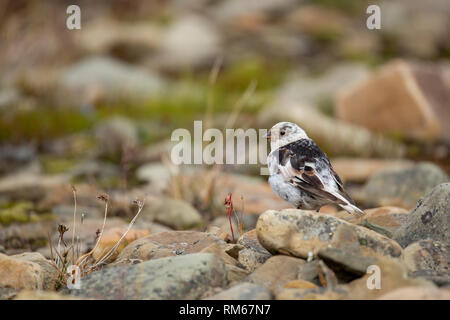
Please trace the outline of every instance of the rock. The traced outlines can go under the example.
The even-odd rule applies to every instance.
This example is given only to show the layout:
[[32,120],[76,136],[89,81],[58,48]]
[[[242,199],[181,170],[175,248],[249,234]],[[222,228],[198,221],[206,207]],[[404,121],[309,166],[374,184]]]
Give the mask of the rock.
[[58,82],[61,89],[61,99],[65,99],[66,104],[71,101],[78,106],[94,103],[99,100],[114,101],[122,99],[141,100],[148,98],[153,94],[159,94],[165,87],[165,83],[158,75],[154,74],[149,71],[119,61],[105,56],[94,56],[85,58],[63,70]]
[[[249,275],[249,271],[246,270],[242,268],[235,266],[231,264],[225,264],[226,269],[227,273],[227,280],[230,285],[234,285],[241,282],[244,279]],[[208,252],[206,251],[201,251],[204,252]]]
[[[383,1],[379,3],[383,16],[382,27],[380,31],[394,43],[394,50],[416,58],[429,59],[439,56],[440,50],[444,46],[448,38],[448,22],[449,16],[448,3],[444,0],[438,0],[434,1],[428,5],[419,0],[408,1],[403,0],[394,2],[388,1]],[[416,22],[413,24],[409,23],[412,21]]]
[[[365,128],[344,122],[326,115],[320,112],[310,104],[288,99],[275,99],[274,102],[266,106],[258,115],[258,124],[260,127],[271,128],[275,123],[283,121],[289,121],[295,123],[304,129],[313,140],[330,156],[339,156],[382,157],[398,157],[404,155],[406,150],[404,145],[394,141],[385,137],[377,136]],[[308,118],[303,116],[308,113]]]
[[5,227],[0,230],[0,244],[6,249],[21,249],[34,250],[47,245],[48,239],[48,234],[54,232],[54,222],[50,221],[38,221],[40,222],[35,222],[23,224],[15,224]]
[[140,299],[162,300],[185,299],[199,299],[210,287],[224,287],[226,283],[226,273],[225,266],[221,259],[211,254],[200,253],[175,257],[168,257],[144,262],[134,265],[109,267],[93,273],[81,279],[81,289],[69,292],[76,296],[98,299]]
[[206,300],[271,300],[272,296],[270,292],[264,287],[260,285],[249,283],[242,283],[222,291],[215,295],[207,298]]
[[[201,250],[200,252],[209,253],[215,254],[216,256],[221,257],[223,261],[227,264],[243,268],[244,266],[240,264],[237,260],[228,253],[229,246],[228,245],[223,243],[224,242],[214,242],[207,247]],[[243,271],[247,272],[246,270]]]
[[95,132],[96,139],[98,140],[101,154],[109,156],[117,157],[118,159],[128,151],[137,148],[139,142],[137,129],[132,121],[123,117],[116,116],[105,120],[97,125]]
[[147,22],[142,22],[134,21],[131,23],[118,23],[117,20],[99,18],[90,22],[83,26],[84,32],[75,35],[75,40],[80,47],[91,53],[115,53],[125,60],[137,60],[142,58],[149,54],[159,46],[161,39],[161,29],[155,24]]
[[[105,231],[96,248],[93,253],[93,256],[96,261],[100,260],[103,257],[115,246],[122,237],[125,232],[126,232],[127,228],[112,228]],[[135,240],[149,235],[149,230],[143,229],[130,229],[126,235],[121,241],[119,245],[107,261],[114,261],[118,255],[127,245]]]
[[348,288],[342,285],[335,288],[325,288],[321,287],[315,288],[304,288],[306,289],[298,288],[286,288],[278,292],[276,296],[276,300],[338,300],[345,299],[348,294]]
[[[406,222],[409,212],[405,209],[397,207],[385,206],[387,207],[383,207],[368,209],[364,209],[365,215],[360,218],[353,217],[347,221],[364,226],[372,228],[372,230],[379,232],[379,233],[391,238],[395,232],[402,224]],[[339,218],[347,218],[349,213],[341,211],[333,215]],[[378,229],[380,228],[384,230]]]
[[450,275],[450,270],[449,266],[450,262],[450,244],[447,242],[443,242],[429,239],[425,239],[410,244],[403,250],[402,261],[410,273],[414,274],[419,274],[424,271],[429,275]]
[[[22,167],[30,163],[36,156],[36,152],[35,148],[31,145],[23,144],[19,145],[7,144],[3,144],[0,148],[0,175],[9,174]],[[1,91],[0,94],[0,109],[2,108],[1,105]]]
[[203,221],[201,216],[196,209],[191,206],[188,202],[177,199],[158,197],[160,198],[153,197],[146,202],[141,214],[141,219],[156,221],[175,229],[186,229],[200,225]]
[[413,162],[408,160],[394,159],[381,159],[359,158],[335,158],[331,160],[334,169],[338,174],[342,181],[347,182],[357,182],[359,183],[367,181],[373,175],[385,170],[398,169],[404,169],[412,166]]
[[33,290],[54,290],[58,284],[59,275],[53,265],[39,253],[31,253],[27,252],[22,254],[9,256],[0,253],[0,274],[2,275],[0,278],[0,293],[6,289],[16,292],[24,289]]
[[[335,111],[339,119],[362,126],[377,132],[395,134],[424,141],[437,140],[450,141],[450,131],[447,125],[450,121],[450,114],[447,107],[450,98],[439,70],[429,66],[410,64],[403,61],[397,61],[384,66],[365,80],[352,84],[345,88],[337,95]],[[376,113],[377,117],[372,117]]]
[[215,57],[220,53],[221,47],[221,36],[213,23],[202,17],[197,15],[188,15],[182,17],[169,26],[162,38],[161,48],[156,60],[153,64],[162,69],[170,71],[179,71],[180,69],[193,68],[204,66],[210,64]]
[[[277,93],[278,100],[285,101],[295,101],[301,104],[309,105],[320,110],[320,105],[329,100],[341,89],[348,83],[358,81],[365,78],[369,73],[367,66],[363,64],[353,63],[343,63],[331,68],[325,73],[316,77],[309,77],[301,73],[296,72],[288,75],[287,80],[281,86]],[[304,12],[303,6],[299,11]]]
[[135,259],[144,260],[148,260],[170,256],[183,255],[187,254],[198,253],[216,243],[218,244],[222,244],[225,252],[226,243],[218,237],[212,234],[194,231],[168,231],[150,235],[146,237],[138,239],[127,246],[120,254],[117,260],[131,260]]
[[364,186],[360,193],[354,193],[354,199],[367,205],[380,206],[400,206],[408,209],[413,208],[419,199],[437,185],[444,182],[448,182],[449,178],[443,170],[433,164],[424,162],[416,165],[410,168],[394,170],[386,170],[372,176]]
[[299,266],[297,276],[297,280],[301,280],[313,283],[319,283],[318,280],[318,276],[319,276],[318,272],[319,268],[319,260],[315,260],[308,262]]
[[31,290],[24,290],[20,292],[14,297],[14,300],[78,300],[74,297],[69,295],[65,295],[60,293],[51,291]]
[[140,180],[148,183],[154,188],[161,192],[168,191],[171,179],[171,174],[169,169],[164,165],[160,163],[151,163],[143,165],[136,170],[136,177]]
[[67,176],[61,175],[43,176],[39,174],[22,171],[21,172],[8,175],[0,179],[0,199],[8,199],[8,201],[37,201],[42,200],[51,189],[56,186],[59,186],[68,182]]
[[373,256],[386,256],[399,257],[401,254],[401,247],[394,241],[366,228],[349,223],[345,221],[329,215],[319,215],[314,212],[302,210],[288,209],[279,211],[270,210],[263,213],[259,218],[256,229],[259,242],[270,252],[291,255],[306,259],[311,252],[315,257],[319,251],[331,245],[337,247],[346,245],[347,241],[340,230],[345,229],[350,230],[352,241],[352,248],[359,249],[364,255]]
[[406,221],[395,233],[393,237],[401,246],[405,247],[416,241],[428,238],[440,241],[447,242],[450,237],[450,216],[448,213],[450,209],[450,183],[442,183],[431,190],[423,199],[419,201],[416,207],[407,217]]
[[311,5],[304,5],[291,13],[287,18],[293,28],[297,29],[299,32],[308,34],[318,38],[319,39],[335,39],[340,37],[344,33],[346,33],[350,23],[347,17],[339,11],[334,9],[323,6]]
[[246,281],[262,285],[272,292],[277,291],[290,281],[295,280],[297,276],[297,270],[299,266],[305,263],[305,261],[301,259],[279,255],[272,257],[259,267],[244,280]]
[[305,280],[297,279],[289,282],[284,285],[284,288],[291,288],[308,289],[316,288],[319,287],[315,284]]
[[339,279],[343,279],[346,281],[352,280],[359,276],[366,274],[368,266],[376,264],[377,259],[370,257],[365,256],[362,254],[355,252],[338,248],[334,248],[324,248],[320,250],[318,254],[319,258],[323,259],[328,266],[333,269]]
[[291,9],[295,6],[295,1],[291,0],[279,0],[275,1],[271,0],[249,0],[244,3],[238,0],[229,0],[231,1],[219,2],[213,7],[212,12],[217,20],[222,23],[235,25],[241,21],[247,20],[252,17],[257,16],[265,17],[267,16],[281,14]]
[[403,287],[415,286],[420,287],[427,286],[433,288],[434,286],[432,283],[420,278],[412,278],[408,277],[407,270],[398,260],[385,257],[377,261],[376,266],[379,267],[380,273],[380,289],[375,288],[371,290],[368,289],[368,285],[375,283],[374,277],[375,273],[373,272],[367,274],[361,278],[353,281],[349,283],[349,292],[348,299],[375,299],[380,297],[387,293]]
[[245,233],[239,238],[238,243],[245,248],[239,252],[238,259],[240,263],[246,267],[246,269],[252,272],[257,268],[263,264],[272,256],[265,248],[261,246],[257,238],[256,229],[254,229]]
[[412,286],[414,287],[405,287],[394,290],[383,295],[377,298],[379,300],[450,300],[450,290],[446,289],[439,289],[432,287],[418,287]]

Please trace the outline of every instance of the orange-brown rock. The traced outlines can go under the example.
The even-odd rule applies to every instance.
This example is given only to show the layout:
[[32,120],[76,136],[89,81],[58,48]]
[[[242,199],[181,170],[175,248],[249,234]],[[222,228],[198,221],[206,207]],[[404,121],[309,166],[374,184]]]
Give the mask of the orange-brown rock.
[[448,106],[450,98],[442,76],[438,69],[425,65],[412,64],[400,60],[387,64],[378,70],[365,80],[350,85],[338,93],[335,106],[335,112],[340,119],[362,126],[377,132],[396,134],[420,140],[439,140],[450,141],[450,110]]

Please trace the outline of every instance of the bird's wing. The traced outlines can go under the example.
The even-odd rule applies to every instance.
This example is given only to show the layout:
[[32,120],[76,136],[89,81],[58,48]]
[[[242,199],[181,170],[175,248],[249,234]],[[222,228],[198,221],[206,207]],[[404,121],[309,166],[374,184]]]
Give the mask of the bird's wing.
[[[279,169],[286,181],[308,193],[318,198],[336,203],[345,205],[349,203],[353,204],[353,201],[343,189],[342,182],[332,168],[328,159],[321,149],[310,139],[301,139],[278,149],[279,151]],[[330,174],[330,180],[324,179],[326,174]],[[330,183],[336,184],[337,188],[334,188]]]

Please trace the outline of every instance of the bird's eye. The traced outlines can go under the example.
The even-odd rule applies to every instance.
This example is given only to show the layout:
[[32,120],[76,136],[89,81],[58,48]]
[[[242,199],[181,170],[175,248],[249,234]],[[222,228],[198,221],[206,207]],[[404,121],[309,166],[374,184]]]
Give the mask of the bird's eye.
[[283,130],[281,130],[280,133],[280,135],[283,135],[281,136],[285,135],[286,132]]

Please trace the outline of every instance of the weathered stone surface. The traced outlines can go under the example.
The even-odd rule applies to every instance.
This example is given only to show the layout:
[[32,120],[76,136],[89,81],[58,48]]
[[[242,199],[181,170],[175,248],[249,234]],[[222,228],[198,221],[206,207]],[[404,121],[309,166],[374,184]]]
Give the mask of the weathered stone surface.
[[167,198],[151,198],[146,203],[143,209],[141,219],[156,221],[175,229],[185,229],[199,225],[202,223],[202,218],[198,211],[187,202],[182,200]]
[[245,247],[243,250],[239,251],[238,259],[240,263],[246,267],[250,271],[254,271],[258,267],[268,260],[272,255],[262,246],[260,244],[257,238],[256,229],[254,229],[244,234],[239,238],[238,243]]
[[259,241],[269,252],[291,255],[306,259],[310,252],[316,256],[320,249],[325,248],[330,245],[337,247],[345,242],[338,231],[339,227],[347,227],[356,238],[354,246],[366,255],[399,257],[401,254],[401,247],[394,241],[366,228],[349,223],[345,221],[329,215],[323,215],[309,211],[290,209],[279,211],[270,210],[263,213],[259,218],[256,229]]
[[167,231],[141,238],[129,244],[118,256],[117,261],[124,260],[131,260],[135,259],[144,260],[148,260],[170,256],[183,255],[193,253],[197,253],[209,247],[213,244],[226,245],[224,241],[214,235],[208,233],[192,231]]
[[413,208],[418,200],[430,191],[437,185],[441,183],[448,182],[449,178],[444,171],[434,164],[423,162],[406,169],[390,170],[384,171],[372,176],[364,186],[360,194],[354,194],[355,201],[361,201],[367,205],[378,206],[398,206],[409,209]]
[[385,170],[400,169],[411,167],[414,163],[408,160],[394,159],[382,159],[360,158],[343,158],[335,158],[331,159],[332,164],[334,169],[338,174],[342,181],[347,182],[364,182],[375,174]]
[[338,300],[345,299],[348,294],[348,290],[347,286],[340,285],[340,286],[333,288],[326,288],[322,287],[301,289],[302,288],[286,288],[279,291],[276,296],[276,300]]
[[450,289],[439,289],[432,287],[418,287],[414,286],[412,287],[406,287],[397,289],[387,293],[377,298],[379,300],[450,300]]
[[450,245],[448,242],[436,241],[438,240],[425,239],[413,243],[404,249],[402,255],[402,261],[410,273],[419,273],[423,271],[429,275],[450,275]]
[[214,57],[219,53],[221,46],[221,38],[215,26],[206,19],[198,15],[188,15],[180,18],[171,25],[163,36],[162,40],[160,53],[156,59],[158,60],[154,64],[163,69],[171,71],[187,68],[193,68],[203,66],[211,62]]
[[[376,231],[386,236],[391,237],[398,228],[406,221],[409,211],[403,208],[397,207],[387,206],[385,207],[381,207],[369,209],[364,209],[365,215],[359,218],[353,217],[347,221],[364,226],[372,228],[372,230]],[[339,218],[347,219],[348,213],[344,211],[341,211],[333,215]],[[379,229],[382,228],[383,230]]]
[[165,82],[157,75],[148,70],[124,63],[118,60],[103,56],[95,56],[83,59],[63,70],[60,77],[58,84],[60,88],[61,99],[65,98],[73,100],[76,104],[81,105],[84,103],[94,103],[100,99],[109,100],[126,98],[139,99],[144,99],[165,88]]
[[442,183],[434,188],[422,199],[418,203],[416,207],[407,217],[406,221],[395,233],[393,237],[398,243],[404,247],[416,241],[428,238],[441,241],[446,242],[450,239],[450,215],[448,214],[450,210],[450,183]]
[[324,248],[319,251],[318,256],[322,259],[334,270],[342,268],[344,270],[355,274],[362,275],[366,274],[367,267],[376,263],[377,259],[365,256],[361,254],[356,253],[337,248]]
[[221,259],[212,254],[200,253],[182,256],[162,258],[144,262],[134,265],[110,267],[93,273],[81,279],[81,290],[71,290],[72,295],[97,299],[198,299],[208,290],[212,287],[224,287],[227,283],[225,266]]
[[77,298],[72,296],[52,291],[32,290],[24,290],[20,292],[15,296],[14,295],[14,300],[79,300]]
[[2,297],[5,292],[10,294],[24,289],[35,290],[51,290],[55,289],[58,283],[58,275],[57,271],[48,260],[43,257],[40,253],[27,253],[11,256],[0,254],[0,293]]
[[284,288],[291,288],[308,289],[317,288],[318,286],[312,282],[311,282],[304,280],[297,279],[295,280],[290,281],[284,285]]
[[352,123],[357,124],[375,131],[399,134],[420,140],[439,139],[450,141],[450,131],[447,125],[450,121],[450,113],[448,107],[449,96],[440,72],[435,68],[428,66],[407,63],[403,61],[396,61],[382,67],[371,76],[342,90],[337,98],[335,111],[339,118]]
[[263,265],[259,267],[245,279],[247,281],[261,285],[274,292],[281,288],[288,282],[297,278],[297,272],[299,266],[305,263],[303,259],[278,255],[272,257],[266,261]]
[[269,300],[272,298],[272,294],[263,286],[255,284],[249,283],[242,283],[229,288],[213,296],[206,298],[206,300]]
[[311,282],[318,283],[318,276],[319,264],[319,260],[314,260],[299,266],[297,275],[297,279],[300,280]]
[[378,260],[376,265],[380,270],[379,279],[381,280],[379,289],[368,290],[368,285],[376,285],[375,275],[373,271],[360,278],[349,283],[349,292],[348,299],[375,299],[382,296],[387,293],[403,287],[414,286],[421,287],[426,286],[434,288],[434,286],[431,282],[418,278],[414,278],[408,277],[407,270],[398,260],[386,257]]

